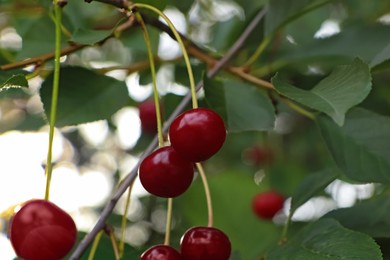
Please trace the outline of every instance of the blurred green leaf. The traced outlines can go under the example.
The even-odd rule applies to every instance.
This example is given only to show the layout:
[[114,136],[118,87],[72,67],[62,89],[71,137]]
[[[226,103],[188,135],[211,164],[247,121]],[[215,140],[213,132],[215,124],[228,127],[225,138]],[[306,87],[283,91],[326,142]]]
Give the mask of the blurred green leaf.
[[28,83],[27,80],[23,74],[10,75],[9,73],[1,72],[0,75],[0,92],[6,90],[7,88],[24,87],[28,87]]
[[[298,44],[286,44],[280,49],[274,62],[269,65],[275,70],[288,64],[292,64],[296,65],[297,62],[305,62],[310,64],[319,65],[320,69],[322,64],[353,60],[356,57],[358,57],[367,63],[373,62],[375,57],[379,55],[378,53],[386,48],[390,41],[390,27],[377,23],[360,23],[356,22],[349,25],[344,28],[338,33],[329,37],[316,39],[314,37],[309,41]],[[383,58],[378,58],[377,63]]]
[[[271,222],[259,220],[252,211],[251,204],[253,196],[262,190],[267,189],[264,186],[260,188],[256,186],[251,176],[243,172],[230,171],[224,172],[218,172],[216,175],[210,172],[208,178],[213,205],[214,215],[214,226],[224,231],[230,238],[232,245],[232,251],[238,251],[243,259],[258,259],[265,251],[270,246],[275,243],[278,238],[280,229]],[[205,226],[207,223],[207,209],[203,186],[199,177],[194,182],[188,191],[178,198],[175,201],[189,224],[193,226]]]
[[[55,46],[55,29],[54,22],[47,16],[45,15],[35,19],[17,20],[21,22],[21,25],[16,27],[23,41],[23,47],[18,53],[16,57],[17,60],[21,60],[48,53],[54,52]],[[67,46],[66,36],[63,34],[62,41],[62,47]]]
[[[148,59],[148,54],[143,33],[142,30],[129,30],[122,32],[120,39],[126,47],[131,50],[132,58],[136,61],[144,61]],[[148,31],[153,54],[158,54],[158,47],[160,40],[160,31],[150,26],[148,28]]]
[[287,259],[291,260],[306,259],[326,260],[333,259],[365,259],[376,260],[382,259],[382,255],[378,245],[374,241],[371,237],[361,233],[347,229],[342,226],[336,221],[332,219],[322,219],[306,226],[298,233],[294,237],[290,238],[286,244],[275,248],[268,253],[266,257],[267,260],[282,260]]
[[308,175],[305,179],[304,178],[296,189],[292,196],[290,214],[294,214],[295,210],[306,202],[311,198],[321,191],[322,191],[333,181],[338,177],[339,173],[338,169],[331,168],[327,169]]
[[[186,65],[182,63],[178,64],[175,65],[174,72],[175,82],[176,82],[184,86],[190,87],[188,72]],[[198,80],[202,79],[203,73],[205,71],[205,67],[204,64],[195,64],[191,66],[193,73],[195,82],[200,81]]]
[[384,63],[390,59],[390,44],[389,44],[381,50],[373,59],[369,64],[371,68],[375,68],[375,67],[380,65]]
[[352,107],[364,100],[371,90],[371,78],[368,66],[359,59],[355,59],[351,64],[336,67],[331,74],[321,81],[309,91],[298,88],[280,80],[278,76],[273,77],[272,82],[278,92],[285,96],[302,104],[327,114],[339,125],[343,125],[345,117],[345,113]]
[[353,108],[348,114],[344,126],[340,127],[328,118],[324,116],[318,116],[317,121],[318,127],[331,154],[338,167],[342,170],[344,174],[353,180],[364,182],[380,182],[390,184],[390,118],[372,112],[361,108]]
[[269,2],[269,9],[265,19],[265,31],[267,35],[271,33],[279,28],[284,25],[309,11],[328,3],[332,1],[326,0],[297,0],[293,1],[287,0],[273,0]]
[[[61,69],[57,113],[57,120],[56,125],[61,126],[74,125],[103,119],[107,119],[118,110],[128,104],[130,100],[127,90],[126,84],[113,78],[99,74],[81,67],[65,67]],[[53,78],[53,74],[50,74],[42,85],[41,92],[41,98],[47,115],[49,116],[51,107],[51,102]]]
[[340,222],[344,226],[350,229],[365,233],[373,237],[390,237],[390,195],[385,195],[380,197],[371,199],[367,201],[364,201],[352,207],[348,208],[343,208],[334,210],[330,212],[323,216],[323,218],[333,218]]
[[273,106],[270,99],[265,91],[255,87],[247,83],[238,80],[230,79],[223,80],[221,79],[208,79],[205,75],[204,80],[204,88],[207,102],[211,108],[215,109],[224,119],[229,132],[235,132],[255,130],[261,131],[273,129],[275,120],[275,115]]
[[91,30],[82,28],[78,28],[73,34],[69,41],[76,43],[90,45],[92,45],[101,41],[112,35],[113,31],[114,30]]

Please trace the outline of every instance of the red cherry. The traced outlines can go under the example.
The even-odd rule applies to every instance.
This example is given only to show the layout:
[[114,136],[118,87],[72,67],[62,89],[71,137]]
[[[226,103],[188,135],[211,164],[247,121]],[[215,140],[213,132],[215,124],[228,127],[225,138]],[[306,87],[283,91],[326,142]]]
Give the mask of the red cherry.
[[259,218],[266,219],[272,219],[275,215],[278,212],[282,209],[284,204],[285,198],[279,193],[275,191],[270,191],[266,192],[260,193],[255,196],[252,201],[252,208],[254,212]]
[[153,152],[142,161],[139,168],[139,178],[144,188],[150,193],[160,197],[177,197],[187,190],[192,182],[193,178],[193,163],[183,159],[171,146],[167,146],[158,149]]
[[24,204],[18,212],[12,217],[9,232],[10,241],[18,257],[29,260],[46,260],[61,259],[69,253],[76,241],[77,233],[76,225],[71,217],[63,210],[51,202],[44,200],[30,200]]
[[141,123],[142,130],[147,133],[152,134],[158,133],[157,132],[157,126],[156,109],[154,100],[147,100],[139,105],[139,115]]
[[194,227],[185,232],[185,233],[181,239],[181,253],[183,258],[187,260],[228,260],[230,256],[231,252],[231,244],[229,238],[220,230],[215,228],[209,227]]
[[156,245],[150,248],[142,254],[140,260],[180,260],[182,259],[180,253],[173,248],[169,246],[165,245]]
[[172,123],[169,131],[169,135],[172,147],[182,156],[193,162],[198,162],[206,160],[219,151],[223,144],[226,138],[226,129],[222,119],[215,111],[205,108],[195,108],[187,111],[178,116]]

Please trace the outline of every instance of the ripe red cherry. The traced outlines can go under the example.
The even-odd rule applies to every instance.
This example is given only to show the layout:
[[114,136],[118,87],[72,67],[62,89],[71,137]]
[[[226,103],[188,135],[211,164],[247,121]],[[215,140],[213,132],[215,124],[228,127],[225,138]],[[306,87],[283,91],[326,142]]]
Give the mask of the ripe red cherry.
[[215,111],[205,108],[195,108],[187,111],[178,116],[172,123],[169,131],[169,135],[172,147],[182,156],[193,162],[198,162],[206,160],[219,151],[223,144],[226,138],[226,129],[222,119]]
[[139,168],[139,178],[144,188],[150,193],[160,197],[177,197],[187,190],[192,182],[193,178],[193,163],[183,159],[170,145],[165,147],[159,148],[153,152],[142,161]]
[[253,211],[259,218],[266,219],[272,219],[278,211],[280,211],[283,207],[285,199],[281,194],[275,191],[268,191],[266,192],[260,193],[255,196],[252,201],[252,207]]
[[152,134],[158,133],[157,132],[157,126],[156,109],[155,105],[154,100],[147,100],[139,105],[139,115],[141,123],[142,130],[147,133]]
[[229,238],[221,230],[211,227],[193,227],[185,232],[185,233],[181,239],[181,253],[183,258],[187,260],[228,260],[230,256],[231,252],[231,244]]
[[140,260],[180,260],[182,259],[180,253],[173,248],[169,246],[165,245],[156,245],[150,248],[141,255]]
[[51,202],[44,200],[30,200],[24,204],[18,212],[12,217],[9,232],[10,241],[18,257],[28,260],[45,260],[62,259],[68,254],[76,242],[77,230],[73,219],[63,210]]

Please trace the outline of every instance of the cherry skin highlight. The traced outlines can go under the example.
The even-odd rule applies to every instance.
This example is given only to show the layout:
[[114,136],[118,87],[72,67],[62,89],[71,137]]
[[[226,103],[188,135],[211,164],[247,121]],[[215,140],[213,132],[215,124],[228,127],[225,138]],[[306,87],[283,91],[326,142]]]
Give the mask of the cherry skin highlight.
[[217,113],[210,109],[204,108],[195,108],[187,111],[178,116],[172,123],[169,130],[169,136],[172,147],[183,157],[192,162],[197,162],[204,161],[208,159],[220,150],[226,138],[226,129],[223,120]]
[[181,252],[183,259],[190,260],[228,260],[230,256],[231,252],[231,244],[229,238],[221,230],[211,227],[193,227],[185,232],[181,239]]
[[141,127],[144,132],[149,134],[153,134],[157,133],[157,126],[156,109],[155,104],[153,100],[147,100],[139,105],[139,115],[141,123]]
[[266,192],[260,193],[255,196],[254,197],[252,201],[252,207],[253,211],[259,218],[264,219],[271,219],[274,217],[276,213],[280,211],[283,207],[285,199],[281,194],[275,191],[268,191]]
[[47,260],[62,259],[70,252],[76,241],[77,235],[77,231],[76,226],[72,218],[64,211],[53,203],[45,200],[30,200],[24,204],[18,212],[12,217],[9,232],[10,241],[18,257],[28,260]]
[[165,245],[156,245],[150,248],[141,255],[140,260],[180,260],[182,259],[180,253],[175,249],[169,246]]
[[165,147],[159,148],[146,157],[141,163],[139,169],[139,176],[142,186],[150,193],[160,197],[171,198],[179,196],[187,190],[192,182],[193,178],[193,163],[183,159],[170,145]]

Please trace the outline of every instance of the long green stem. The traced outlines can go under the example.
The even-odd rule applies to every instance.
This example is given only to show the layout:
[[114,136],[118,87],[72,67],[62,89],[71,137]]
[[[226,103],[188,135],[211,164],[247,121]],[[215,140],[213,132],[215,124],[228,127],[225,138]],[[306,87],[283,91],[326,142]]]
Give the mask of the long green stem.
[[202,163],[196,163],[196,166],[201,177],[204,188],[206,199],[208,211],[208,227],[212,227],[213,225],[213,211],[211,197],[210,191],[206,175],[202,165],[200,164]]
[[156,73],[154,59],[151,46],[150,38],[147,29],[143,20],[142,17],[139,12],[134,12],[134,14],[137,20],[140,24],[143,32],[148,54],[152,78],[153,89],[153,93],[156,111],[157,128],[159,147],[163,147],[164,141],[162,131],[162,124],[160,107],[156,80]]
[[131,194],[133,186],[133,182],[129,187],[128,189],[128,193],[126,199],[124,211],[121,222],[121,238],[119,246],[119,253],[120,257],[123,257],[124,251],[124,244],[125,244],[124,240],[127,222],[127,216],[131,201]]
[[168,198],[167,203],[167,214],[166,225],[166,229],[165,236],[164,245],[169,245],[170,243],[170,235],[172,219],[172,214],[173,200],[172,198]]
[[[129,7],[130,12],[135,7],[140,8],[144,8],[152,11],[156,13],[164,19],[167,23],[169,27],[172,31],[182,51],[183,55],[187,68],[190,84],[192,103],[193,108],[197,108],[198,104],[196,94],[196,88],[191,65],[186,49],[182,40],[179,34],[173,24],[167,16],[162,12],[156,8],[152,6],[145,4],[141,4],[137,3]],[[140,24],[144,32],[145,41],[147,45],[149,57],[152,73],[152,77],[155,77],[154,61],[151,49],[150,42],[146,27],[144,23],[141,15],[136,11],[134,11],[137,20]],[[170,234],[172,218],[172,198],[168,198],[166,228],[164,245],[169,245],[170,241]],[[156,104],[156,110],[157,116],[160,116],[157,103],[158,101],[157,90],[155,86],[155,78],[153,78],[154,90],[154,96]],[[162,131],[161,125],[158,124],[158,128],[159,146],[163,146]]]
[[50,188],[52,173],[52,152],[53,146],[54,132],[56,117],[58,98],[59,87],[60,69],[61,45],[61,29],[62,11],[61,7],[56,3],[59,1],[53,0],[54,5],[55,25],[55,53],[54,70],[53,87],[51,105],[50,117],[49,140],[47,159],[46,172],[46,178],[45,199],[48,200],[50,195]]
[[194,78],[189,58],[184,44],[180,36],[175,27],[168,17],[162,12],[156,8],[147,4],[136,3],[129,7],[130,11],[135,7],[148,9],[154,12],[160,16],[165,20],[175,37],[181,49],[186,65],[188,73],[190,84],[191,93],[192,99],[192,107],[197,109],[198,105],[196,94],[196,91]]
[[250,67],[260,56],[273,38],[273,34],[272,34],[263,39],[263,40],[252,55],[243,66],[244,67]]
[[88,260],[93,260],[99,244],[101,238],[104,231],[102,229],[97,235],[94,240],[89,254],[88,256]]

